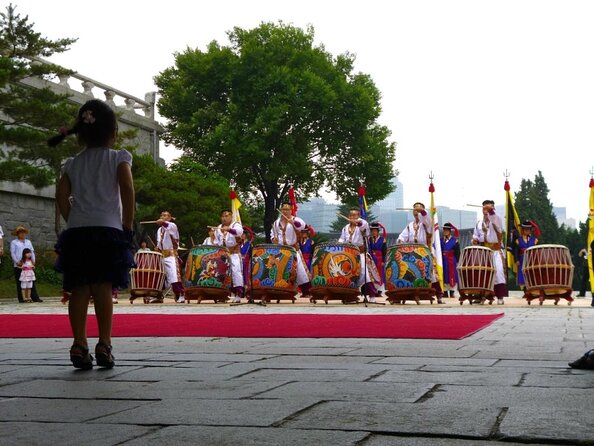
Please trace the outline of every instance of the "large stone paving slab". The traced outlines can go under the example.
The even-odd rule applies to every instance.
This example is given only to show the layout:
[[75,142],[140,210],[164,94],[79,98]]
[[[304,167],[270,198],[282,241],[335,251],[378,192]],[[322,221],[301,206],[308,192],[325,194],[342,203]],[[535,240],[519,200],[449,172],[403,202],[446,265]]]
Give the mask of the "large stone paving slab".
[[[384,435],[373,435],[365,441],[361,443],[361,446],[445,446],[526,446],[526,443],[521,443],[477,440],[475,439],[451,438],[419,437],[388,436]],[[531,442],[530,446],[545,446],[544,444]],[[546,444],[550,446],[551,442]]]
[[441,405],[452,404],[470,408],[479,407],[489,407],[493,408],[506,407],[512,407],[537,410],[541,408],[550,407],[582,410],[592,413],[592,400],[594,396],[594,390],[558,388],[528,387],[477,386],[476,386],[444,385],[428,399],[421,404],[426,405]]
[[335,401],[370,402],[383,402],[387,403],[400,402],[415,402],[433,388],[432,384],[408,383],[404,384],[371,382],[349,382],[335,381],[333,382],[293,382],[276,388],[258,395],[258,398],[276,398],[284,400],[289,400],[300,397],[306,397],[317,398],[321,400]]
[[293,414],[311,406],[318,401],[313,400],[301,399],[289,401],[277,400],[205,400],[195,400],[165,400],[151,403],[111,416],[96,419],[92,422],[103,423],[116,423],[120,422],[129,424],[152,425],[205,425],[228,426],[270,426],[283,420]]
[[484,408],[474,407],[470,417],[466,408],[452,405],[440,405],[440,407],[430,407],[419,404],[396,403],[392,404],[376,403],[325,402],[301,413],[284,423],[282,427],[308,429],[358,430],[375,432],[409,434],[449,435],[483,438],[487,437],[495,424],[498,416],[501,411]]
[[4,446],[42,446],[53,445],[68,446],[81,445],[102,446],[119,444],[127,440],[142,436],[151,432],[154,428],[139,426],[118,425],[56,422],[58,423],[18,422],[0,422],[0,443]]
[[5,398],[0,400],[0,421],[13,421],[62,422],[66,420],[73,422],[82,422],[111,414],[115,414],[128,409],[133,409],[148,403],[139,401],[111,400],[87,400],[27,398]]
[[[536,410],[527,411],[523,408],[510,408],[504,418],[499,430],[505,439],[544,441],[542,440],[565,441],[569,443],[594,444],[594,424],[592,423],[594,412],[592,404],[587,408],[581,405],[573,409],[562,408],[558,409],[548,406],[543,406]],[[591,402],[594,397],[594,391],[590,390],[588,395]]]
[[223,446],[305,446],[309,445],[332,446],[350,446],[358,445],[369,434],[365,432],[351,432],[320,430],[304,430],[277,428],[229,427],[188,426],[165,427],[158,431],[140,438],[123,443],[126,446],[178,445]]
[[494,385],[509,386],[518,385],[521,381],[522,377],[522,373],[518,372],[510,372],[488,368],[482,370],[473,372],[469,371],[458,372],[440,371],[427,371],[423,370],[413,371],[389,371],[372,379],[375,381],[383,381],[406,383],[429,383],[452,384],[477,385],[481,386],[486,385]]

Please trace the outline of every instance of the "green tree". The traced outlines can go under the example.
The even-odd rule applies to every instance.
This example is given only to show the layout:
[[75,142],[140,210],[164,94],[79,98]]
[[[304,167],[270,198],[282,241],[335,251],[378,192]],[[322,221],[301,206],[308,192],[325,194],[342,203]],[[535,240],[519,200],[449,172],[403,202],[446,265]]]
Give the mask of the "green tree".
[[155,79],[161,95],[158,105],[161,114],[169,119],[164,139],[182,150],[189,156],[229,180],[233,179],[242,193],[258,194],[264,203],[264,226],[267,239],[272,222],[278,217],[277,210],[292,182],[302,199],[306,199],[325,185],[344,200],[356,196],[360,180],[364,179],[370,204],[392,191],[393,164],[396,145],[387,141],[390,131],[376,122],[380,114],[380,94],[369,75],[353,72],[354,56],[348,53],[334,57],[321,46],[314,46],[314,29],[310,27],[305,30],[281,23],[263,23],[252,31],[236,27],[228,35],[231,46],[221,46],[213,40],[205,51],[189,49],[175,55],[175,66],[162,71]]
[[[199,164],[184,156],[180,158],[168,168],[155,164],[152,158],[148,155],[134,156],[133,169],[137,206],[137,221],[152,221],[157,219],[162,210],[169,210],[176,219],[175,223],[179,226],[181,240],[185,245],[200,244],[207,235],[209,225],[218,225],[220,221],[220,211],[230,206],[229,190],[227,181],[218,175],[209,171],[206,167]],[[156,226],[151,224],[139,227],[137,231],[140,237],[148,235],[155,243]],[[242,206],[242,221],[249,225],[249,217]]]
[[[49,148],[46,142],[48,138],[56,133],[57,129],[71,121],[76,111],[76,106],[64,95],[55,94],[49,87],[38,88],[35,83],[69,71],[56,65],[36,62],[36,58],[63,52],[77,39],[66,39],[50,40],[43,37],[33,29],[34,24],[29,22],[28,16],[22,17],[16,11],[16,7],[10,4],[0,16],[0,109],[4,115],[0,121],[0,143],[15,149],[2,152],[2,160],[0,164],[0,180],[25,182],[39,188],[51,185],[59,178],[63,160],[79,150],[74,141],[64,143],[58,148]],[[56,233],[59,233],[59,214],[56,209]]]
[[548,196],[549,189],[540,170],[533,181],[528,179],[522,179],[519,190],[515,195],[515,205],[521,220],[532,220],[536,222],[540,228],[541,232],[539,239],[539,243],[556,244],[561,244],[563,236],[560,231],[559,225],[553,211],[553,206]]

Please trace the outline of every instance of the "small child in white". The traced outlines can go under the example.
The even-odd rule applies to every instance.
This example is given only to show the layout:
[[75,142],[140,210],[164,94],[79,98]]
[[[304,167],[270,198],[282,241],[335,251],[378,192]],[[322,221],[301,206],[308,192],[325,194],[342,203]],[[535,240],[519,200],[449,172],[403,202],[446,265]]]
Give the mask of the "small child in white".
[[23,298],[25,302],[32,302],[31,295],[31,291],[33,286],[33,282],[36,280],[34,271],[35,267],[34,263],[32,259],[32,252],[29,248],[25,248],[22,254],[21,265],[20,267],[22,271],[20,277],[21,287],[23,294]]

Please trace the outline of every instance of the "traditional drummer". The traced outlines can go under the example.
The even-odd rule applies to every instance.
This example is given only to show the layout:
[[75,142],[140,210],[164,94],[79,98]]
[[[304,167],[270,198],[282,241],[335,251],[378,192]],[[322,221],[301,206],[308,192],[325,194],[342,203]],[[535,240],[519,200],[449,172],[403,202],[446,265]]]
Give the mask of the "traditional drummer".
[[360,210],[357,208],[350,208],[348,216],[349,222],[342,230],[338,243],[350,243],[359,247],[360,253],[360,270],[358,286],[362,288],[363,294],[370,296],[369,301],[375,303],[375,298],[378,294],[378,290],[375,283],[371,278],[372,276],[376,277],[376,283],[379,283],[379,274],[372,260],[366,253],[366,246],[370,231],[368,222],[360,217]]
[[160,225],[156,235],[157,241],[156,250],[163,254],[165,272],[167,283],[171,286],[172,290],[175,295],[176,302],[181,303],[185,303],[184,290],[182,283],[182,274],[180,260],[178,256],[179,241],[180,237],[177,225],[172,221],[174,219],[169,211],[162,211],[159,218],[156,223]]
[[[425,205],[419,201],[413,204],[413,219],[404,229],[399,235],[397,239],[397,244],[408,243],[423,244],[430,248],[433,255],[432,243],[433,233],[433,223],[430,215],[425,209]],[[431,287],[435,290],[438,303],[443,304],[442,298],[443,294],[435,267],[432,272],[431,282]],[[434,258],[433,264],[436,263]]]
[[242,260],[240,250],[241,238],[243,234],[243,228],[240,222],[233,222],[233,214],[231,210],[225,209],[220,212],[221,223],[215,230],[215,236],[214,245],[225,247],[229,250],[230,265],[232,280],[232,293],[234,294],[233,303],[239,303],[244,294],[244,283],[242,265]]
[[306,297],[310,296],[310,290],[311,286],[310,277],[300,250],[299,243],[299,234],[301,230],[305,229],[306,225],[304,220],[296,216],[292,216],[292,207],[290,203],[283,203],[280,209],[281,216],[273,223],[271,230],[271,239],[273,243],[290,246],[296,249],[297,253],[297,284],[301,290],[302,296]]
[[504,253],[502,249],[503,228],[502,219],[495,212],[495,205],[493,200],[486,200],[482,202],[483,210],[483,218],[477,222],[473,232],[472,240],[472,244],[484,246],[492,250],[493,265],[495,269],[494,292],[499,304],[504,304],[503,298],[508,295],[507,283],[505,275],[504,264]]

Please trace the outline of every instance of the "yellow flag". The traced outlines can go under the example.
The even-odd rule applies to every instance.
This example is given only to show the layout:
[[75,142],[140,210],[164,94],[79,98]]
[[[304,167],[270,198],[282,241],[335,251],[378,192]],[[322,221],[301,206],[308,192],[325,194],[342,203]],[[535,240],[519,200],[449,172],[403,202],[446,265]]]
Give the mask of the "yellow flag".
[[594,292],[594,276],[593,261],[594,263],[592,248],[592,243],[594,240],[594,179],[591,177],[589,186],[590,188],[589,204],[588,225],[588,236],[587,240],[588,260],[589,275],[591,291]]

